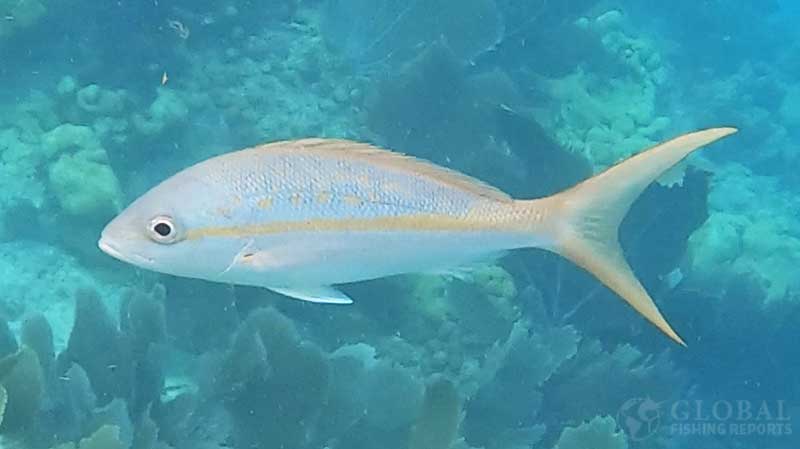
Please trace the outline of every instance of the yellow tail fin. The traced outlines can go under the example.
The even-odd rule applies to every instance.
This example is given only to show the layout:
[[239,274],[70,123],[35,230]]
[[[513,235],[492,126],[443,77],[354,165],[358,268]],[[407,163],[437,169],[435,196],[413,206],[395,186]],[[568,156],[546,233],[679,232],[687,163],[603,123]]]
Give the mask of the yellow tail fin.
[[565,191],[540,201],[538,207],[545,207],[553,221],[548,220],[547,227],[553,238],[553,250],[590,272],[673,340],[685,346],[684,342],[666,321],[649,295],[635,276],[625,259],[618,241],[618,228],[633,202],[649,184],[696,149],[736,132],[735,128],[716,128],[686,134],[656,146],[636,155]]

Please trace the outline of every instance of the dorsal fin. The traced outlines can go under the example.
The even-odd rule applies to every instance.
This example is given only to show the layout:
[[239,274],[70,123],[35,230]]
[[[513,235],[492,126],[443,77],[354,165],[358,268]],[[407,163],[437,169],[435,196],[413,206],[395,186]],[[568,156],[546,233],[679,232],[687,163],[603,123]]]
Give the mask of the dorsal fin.
[[507,202],[513,201],[510,196],[498,189],[480,180],[456,171],[440,166],[428,161],[368,144],[341,139],[330,139],[311,138],[299,140],[280,142],[269,144],[263,147],[274,149],[278,147],[300,149],[321,153],[346,152],[350,158],[418,175],[442,184],[466,191],[470,193],[496,201]]

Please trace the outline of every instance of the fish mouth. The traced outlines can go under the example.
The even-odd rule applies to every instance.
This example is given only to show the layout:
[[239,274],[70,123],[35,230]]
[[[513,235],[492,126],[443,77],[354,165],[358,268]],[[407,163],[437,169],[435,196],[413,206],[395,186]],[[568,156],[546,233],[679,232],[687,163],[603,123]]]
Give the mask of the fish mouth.
[[152,264],[152,260],[135,254],[124,254],[112,243],[102,236],[97,243],[100,250],[112,257],[121,261],[139,266],[146,266]]
[[123,259],[122,255],[119,250],[118,250],[111,244],[102,237],[98,242],[98,246],[100,250],[109,255],[117,259]]

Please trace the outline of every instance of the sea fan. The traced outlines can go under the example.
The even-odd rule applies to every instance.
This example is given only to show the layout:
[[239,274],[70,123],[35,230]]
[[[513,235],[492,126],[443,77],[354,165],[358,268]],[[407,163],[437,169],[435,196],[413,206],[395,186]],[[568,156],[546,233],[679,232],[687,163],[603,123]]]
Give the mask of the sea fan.
[[441,0],[412,1],[391,0],[329,0],[325,9],[322,33],[332,46],[363,68],[386,62],[404,61],[435,41],[443,40],[458,58],[468,61],[492,48],[502,39],[504,27],[495,0],[465,0],[459,3],[459,8],[454,11],[452,2]]

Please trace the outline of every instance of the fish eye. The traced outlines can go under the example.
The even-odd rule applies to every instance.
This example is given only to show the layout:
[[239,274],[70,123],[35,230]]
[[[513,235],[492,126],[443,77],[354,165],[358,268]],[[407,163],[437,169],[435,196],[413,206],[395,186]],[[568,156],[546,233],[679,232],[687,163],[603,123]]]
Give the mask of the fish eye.
[[159,216],[151,219],[148,229],[150,238],[157,243],[168,244],[174,243],[177,241],[178,231],[175,221],[172,217],[166,216]]

